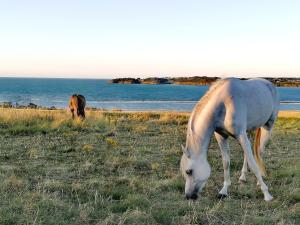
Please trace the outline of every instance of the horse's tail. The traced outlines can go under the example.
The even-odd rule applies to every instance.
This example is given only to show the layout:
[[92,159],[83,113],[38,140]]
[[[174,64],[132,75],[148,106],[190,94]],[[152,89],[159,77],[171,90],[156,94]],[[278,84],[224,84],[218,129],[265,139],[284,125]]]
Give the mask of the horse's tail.
[[264,176],[265,174],[265,166],[261,157],[260,146],[261,132],[261,128],[258,128],[256,132],[254,144],[254,157],[258,165],[261,175]]

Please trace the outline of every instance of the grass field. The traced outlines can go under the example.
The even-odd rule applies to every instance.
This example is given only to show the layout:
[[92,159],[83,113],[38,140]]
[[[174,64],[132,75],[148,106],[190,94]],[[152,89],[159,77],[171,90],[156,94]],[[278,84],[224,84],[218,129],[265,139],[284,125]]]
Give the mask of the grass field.
[[215,141],[212,141],[209,152],[209,160],[212,166],[212,175],[198,201],[190,202],[184,199],[184,182],[179,171],[181,152],[180,144],[185,142],[186,125],[188,120],[188,113],[134,113],[87,111],[87,119],[83,122],[71,120],[68,112],[61,110],[52,111],[0,109],[0,224],[169,224],[300,224],[300,120],[296,114],[287,118],[281,118],[277,121],[272,140],[268,146],[264,157],[267,167],[266,182],[275,199],[271,202],[265,202],[252,173],[248,173],[248,183],[238,184],[243,155],[241,149],[235,140],[231,139],[231,170],[232,184],[229,198],[219,200],[216,195],[223,185],[223,172],[220,152]]

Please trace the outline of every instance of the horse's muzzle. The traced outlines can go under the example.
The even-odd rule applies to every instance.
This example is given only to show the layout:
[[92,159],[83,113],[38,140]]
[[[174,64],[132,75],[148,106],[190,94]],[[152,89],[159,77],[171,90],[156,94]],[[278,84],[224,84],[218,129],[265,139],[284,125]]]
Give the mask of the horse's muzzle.
[[189,200],[196,200],[198,198],[198,194],[194,192],[191,194],[186,194],[186,199]]

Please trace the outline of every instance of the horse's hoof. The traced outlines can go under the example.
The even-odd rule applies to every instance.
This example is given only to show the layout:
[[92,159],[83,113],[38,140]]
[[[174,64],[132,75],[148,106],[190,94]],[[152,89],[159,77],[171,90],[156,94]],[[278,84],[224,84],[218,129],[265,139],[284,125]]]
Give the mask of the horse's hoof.
[[272,200],[273,198],[270,194],[266,194],[264,197],[264,200],[268,202]]
[[219,193],[217,197],[220,199],[224,199],[225,198],[229,196],[225,194],[221,194]]
[[239,178],[239,183],[243,184],[247,182],[246,179],[242,178]]
[[246,183],[246,177],[243,173],[239,178],[239,182],[242,183]]

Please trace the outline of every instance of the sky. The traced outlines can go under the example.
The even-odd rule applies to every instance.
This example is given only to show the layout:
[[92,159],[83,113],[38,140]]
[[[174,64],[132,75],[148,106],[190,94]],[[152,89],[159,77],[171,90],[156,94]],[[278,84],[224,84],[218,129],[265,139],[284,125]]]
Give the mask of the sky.
[[226,77],[230,76],[249,77],[265,76],[276,77],[300,77],[300,0],[206,0],[194,0],[83,0],[0,0],[0,76],[7,76],[91,78],[138,77],[161,76],[217,76]]

